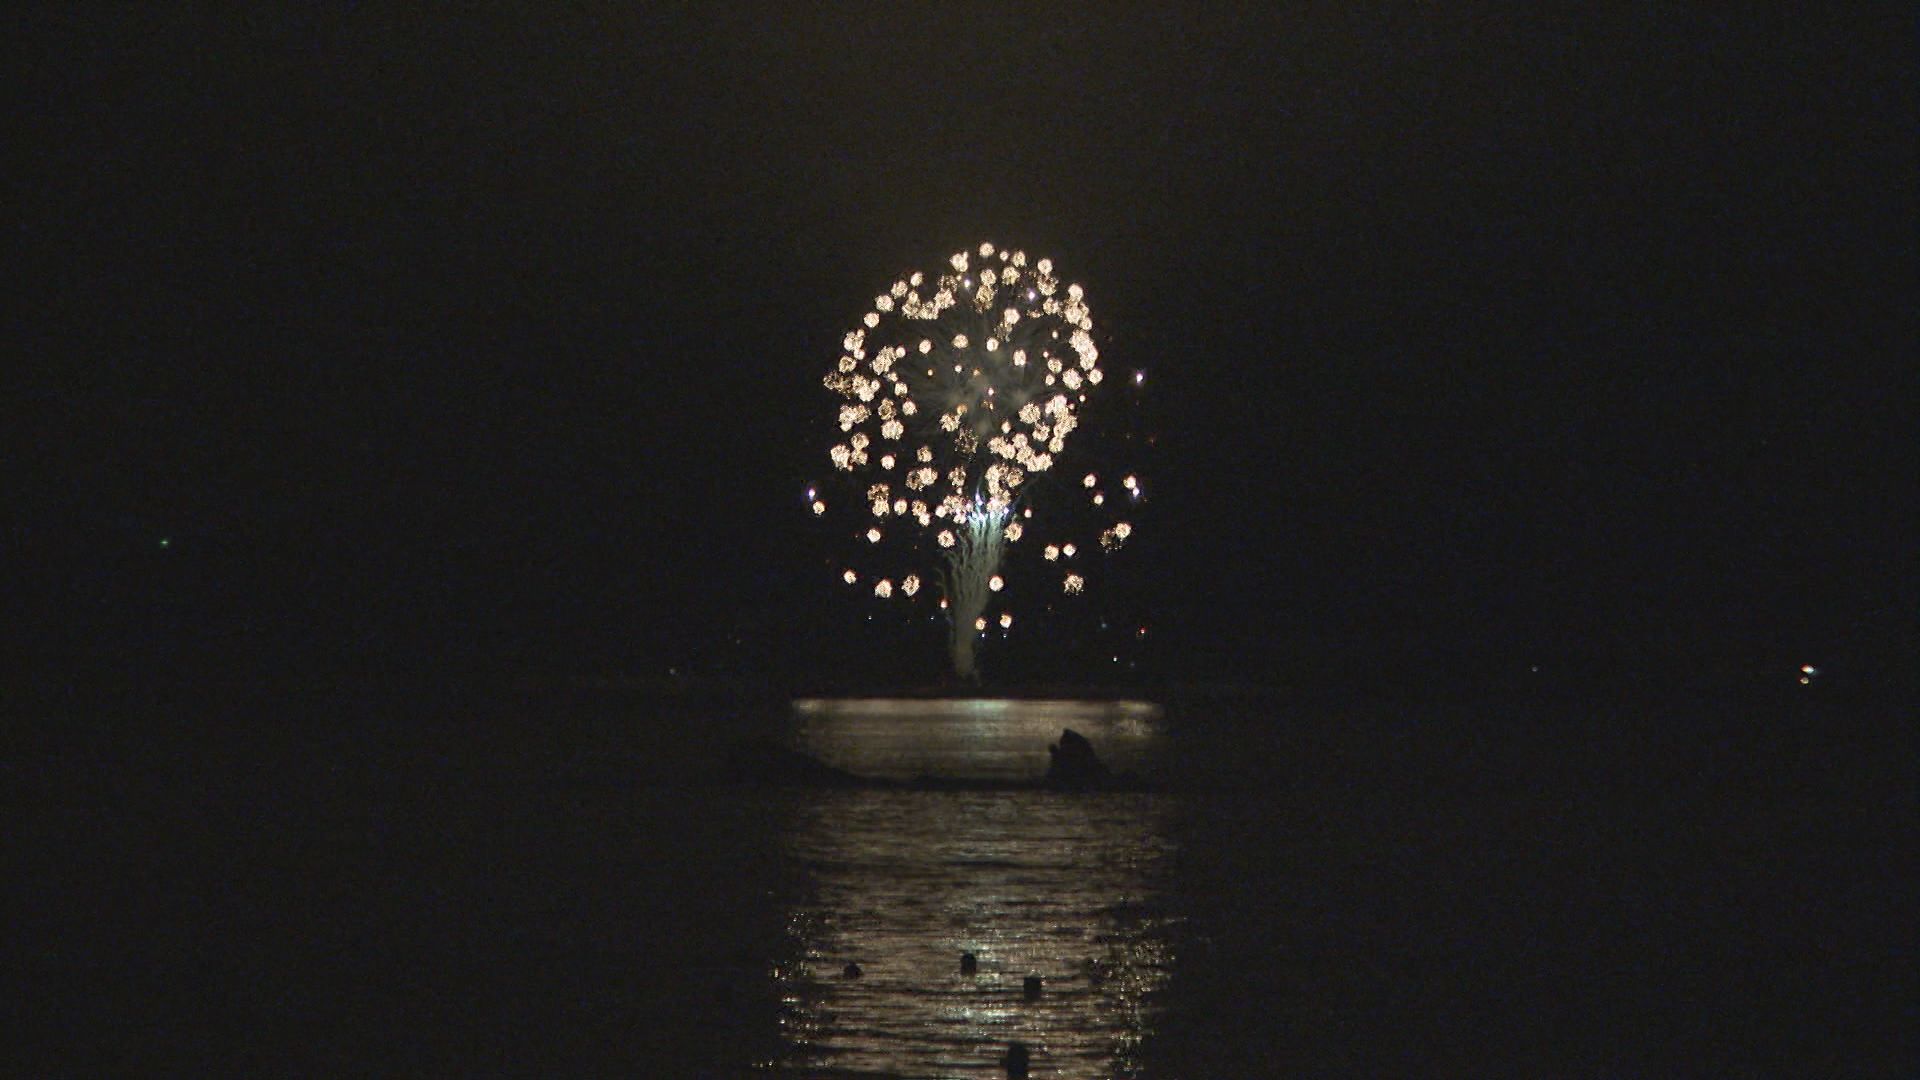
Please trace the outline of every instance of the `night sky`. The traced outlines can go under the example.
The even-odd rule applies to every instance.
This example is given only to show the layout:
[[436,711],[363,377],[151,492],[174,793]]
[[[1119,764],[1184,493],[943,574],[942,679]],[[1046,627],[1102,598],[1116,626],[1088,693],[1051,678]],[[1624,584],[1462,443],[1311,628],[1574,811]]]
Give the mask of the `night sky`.
[[1318,666],[1818,660],[1880,671],[1910,663],[1915,617],[1915,95],[1911,13],[1847,5],[1761,19],[1641,4],[1567,17],[1358,5],[1116,19],[951,4],[929,18],[897,5],[822,16],[785,5],[546,4],[465,19],[315,5],[215,19],[167,5],[76,5],[10,18],[8,420],[8,573],[26,607],[7,629],[18,645],[69,658],[315,655],[631,670],[759,655],[833,664],[845,618],[801,492],[824,475],[833,397],[819,386],[843,331],[893,276],[985,239],[1049,255],[1089,292],[1108,368],[1149,372],[1140,414],[1156,438],[1129,614],[1156,626],[1154,668],[1175,676]]

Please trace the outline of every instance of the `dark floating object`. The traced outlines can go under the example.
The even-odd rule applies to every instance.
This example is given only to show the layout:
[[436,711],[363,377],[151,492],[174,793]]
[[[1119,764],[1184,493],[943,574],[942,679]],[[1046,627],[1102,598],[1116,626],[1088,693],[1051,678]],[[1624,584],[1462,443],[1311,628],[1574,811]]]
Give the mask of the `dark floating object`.
[[1105,983],[1106,976],[1105,966],[1099,961],[1090,959],[1084,963],[1084,969],[1089,985],[1097,988]]
[[1029,1076],[1030,1064],[1030,1054],[1025,1044],[1016,1041],[1010,1043],[1002,1062],[1009,1078],[1025,1078]]
[[851,979],[859,979],[863,974],[863,970],[857,963],[849,962],[843,969],[842,974],[844,978]]
[[1086,737],[1071,729],[1063,729],[1059,742],[1049,746],[1050,763],[1046,775],[1046,781],[1051,786],[1070,788],[1099,787],[1109,785],[1114,778],[1106,765],[1099,760],[1090,741]]
[[1035,975],[1030,975],[1025,978],[1023,985],[1023,995],[1027,1001],[1035,1001],[1040,998],[1042,991],[1042,977]]
[[968,952],[963,952],[960,959],[960,970],[963,975],[972,975],[977,974],[978,966],[975,954]]

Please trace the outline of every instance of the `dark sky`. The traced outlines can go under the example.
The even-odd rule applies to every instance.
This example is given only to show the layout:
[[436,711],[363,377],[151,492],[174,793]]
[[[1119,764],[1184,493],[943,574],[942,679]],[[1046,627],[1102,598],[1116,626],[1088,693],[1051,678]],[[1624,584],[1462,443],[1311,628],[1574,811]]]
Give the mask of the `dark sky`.
[[808,14],[791,5],[548,4],[464,19],[316,4],[229,19],[171,5],[68,5],[7,19],[15,102],[6,185],[16,317],[8,321],[12,563],[33,603],[13,631],[49,649],[148,648],[171,638],[625,663],[692,650],[750,627],[818,640],[838,616],[809,610],[826,586],[798,492],[821,470],[832,398],[818,386],[843,330],[891,275],[985,238],[1049,254],[1088,290],[1110,367],[1149,370],[1153,503],[1137,602],[1180,667],[1283,657],[1905,656],[1914,626],[1915,25],[1896,5],[1749,18],[1639,4],[1571,17],[1341,5],[1121,19],[963,5]]

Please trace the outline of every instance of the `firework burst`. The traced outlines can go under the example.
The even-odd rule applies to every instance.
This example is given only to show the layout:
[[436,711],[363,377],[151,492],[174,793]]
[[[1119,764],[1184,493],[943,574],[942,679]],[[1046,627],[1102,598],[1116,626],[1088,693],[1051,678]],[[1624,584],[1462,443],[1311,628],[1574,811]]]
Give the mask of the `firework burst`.
[[[835,396],[835,439],[827,454],[848,492],[832,502],[809,495],[810,512],[849,532],[848,547],[862,566],[842,569],[841,580],[884,601],[909,604],[937,601],[949,624],[950,657],[957,676],[976,679],[974,643],[987,625],[1010,628],[1017,582],[1053,597],[1078,595],[1085,586],[1085,557],[1118,553],[1134,530],[1121,514],[1144,494],[1134,474],[1113,487],[1075,457],[1084,407],[1105,380],[1084,291],[1059,279],[1050,260],[984,243],[972,251],[955,252],[935,273],[913,272],[891,283],[841,341],[841,353],[823,383]],[[1001,573],[1022,552],[1030,552],[1046,570],[1012,578]],[[1100,524],[1076,546],[1068,532],[1090,517]],[[857,520],[835,520],[833,508]],[[921,574],[934,588],[921,592]]]

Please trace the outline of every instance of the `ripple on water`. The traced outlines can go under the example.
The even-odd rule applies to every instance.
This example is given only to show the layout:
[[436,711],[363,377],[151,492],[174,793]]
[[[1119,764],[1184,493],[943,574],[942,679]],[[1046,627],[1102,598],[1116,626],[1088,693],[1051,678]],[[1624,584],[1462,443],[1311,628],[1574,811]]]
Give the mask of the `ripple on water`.
[[[914,1076],[994,1075],[1009,1040],[1032,1047],[1037,1073],[1065,1078],[1125,1076],[1134,1070],[1139,1043],[1153,1026],[1153,995],[1167,977],[1173,919],[1157,907],[1169,854],[1170,796],[1150,794],[1069,795],[1045,792],[830,791],[795,794],[781,850],[803,869],[807,887],[792,899],[787,925],[799,961],[774,969],[786,1003],[790,1066]],[[1028,975],[1041,975],[1045,987],[1038,1001],[1025,1000],[1021,986]],[[961,975],[958,959],[966,951],[978,956],[977,974]],[[858,980],[840,974],[849,960],[862,966]]]

